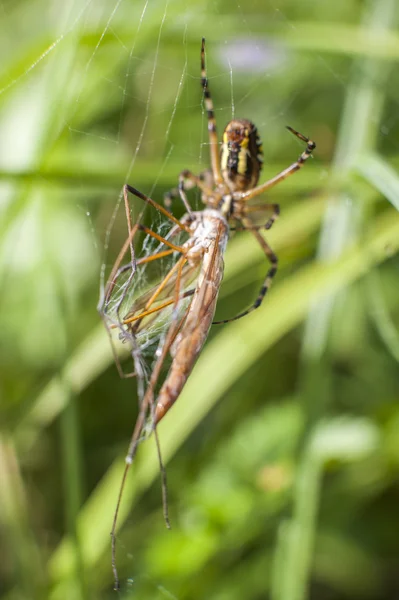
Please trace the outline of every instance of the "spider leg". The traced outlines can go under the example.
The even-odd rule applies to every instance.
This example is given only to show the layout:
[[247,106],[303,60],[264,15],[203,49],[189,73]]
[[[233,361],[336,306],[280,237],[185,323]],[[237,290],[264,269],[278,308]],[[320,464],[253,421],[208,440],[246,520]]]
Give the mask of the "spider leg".
[[[184,192],[192,189],[197,188],[201,190],[202,194],[209,197],[212,193],[212,175],[208,170],[201,173],[197,176],[188,170],[183,170],[179,176],[179,187],[173,189],[165,193],[164,198],[164,203],[167,208],[170,208],[173,199],[183,199],[187,212],[191,213],[191,208],[185,195]],[[185,200],[182,197],[182,192],[184,195]]]
[[179,179],[178,193],[183,202],[188,213],[191,215],[192,211],[185,192],[186,189],[191,189],[195,187],[199,188],[202,192],[204,194],[209,197],[212,193],[212,190],[205,185],[199,176],[195,175],[187,169],[180,174]]
[[245,206],[244,205],[243,212],[245,216],[252,212],[272,210],[272,215],[265,224],[258,226],[251,226],[251,224],[243,229],[257,229],[255,230],[264,229],[269,230],[273,224],[278,218],[280,214],[280,204],[268,204]]
[[257,297],[252,306],[235,316],[235,317],[219,321],[214,321],[213,324],[223,324],[240,319],[259,307],[272,283],[272,281],[277,272],[278,264],[278,258],[269,245],[256,229],[252,227],[248,220],[244,220],[244,228],[250,230],[261,246],[271,265],[271,266],[268,270],[261,288]]
[[210,92],[205,63],[205,38],[202,38],[201,53],[201,85],[203,90],[206,112],[207,110],[208,129],[210,148],[211,162],[214,181],[216,185],[223,183],[223,178],[221,173],[220,162],[219,146],[217,134],[216,122],[213,103]]
[[316,146],[315,142],[314,142],[287,125],[287,129],[302,141],[303,141],[307,144],[306,148],[295,162],[293,163],[287,168],[271,179],[264,183],[248,191],[243,193],[241,198],[243,201],[247,201],[259,195],[273,187],[300,169],[311,155]]

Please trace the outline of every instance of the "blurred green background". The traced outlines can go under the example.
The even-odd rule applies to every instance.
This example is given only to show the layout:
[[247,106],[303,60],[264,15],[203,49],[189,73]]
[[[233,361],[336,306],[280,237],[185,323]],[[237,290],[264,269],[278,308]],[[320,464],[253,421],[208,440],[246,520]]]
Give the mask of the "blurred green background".
[[[207,65],[220,133],[233,114],[256,122],[266,150],[262,182],[294,161],[303,148],[284,128],[288,124],[318,142],[314,156],[300,172],[276,188],[267,201],[281,202],[281,217],[267,237],[281,261],[272,290],[259,310],[234,324],[213,327],[206,346],[179,401],[158,428],[168,473],[171,532],[163,524],[159,473],[153,439],[141,445],[125,491],[116,546],[123,598],[154,599],[388,600],[399,597],[399,174],[399,8],[396,0],[312,0],[182,1],[100,0],[88,1],[0,0],[0,326],[1,378],[0,497],[0,594],[5,600],[113,598],[109,535],[126,450],[137,412],[135,380],[119,380],[108,340],[96,310],[102,273],[109,269],[127,233],[122,210],[114,213],[125,181],[160,201],[185,167],[198,173],[209,165],[206,124],[199,82],[200,37],[207,38]],[[257,293],[267,265],[252,236],[238,232],[229,243],[217,318],[229,318],[250,304]]]

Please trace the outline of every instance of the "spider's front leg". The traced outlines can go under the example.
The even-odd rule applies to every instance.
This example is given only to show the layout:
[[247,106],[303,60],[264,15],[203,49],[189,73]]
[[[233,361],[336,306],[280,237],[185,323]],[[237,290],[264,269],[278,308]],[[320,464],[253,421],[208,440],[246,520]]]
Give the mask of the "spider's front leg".
[[170,209],[173,199],[181,199],[188,213],[191,215],[192,211],[185,192],[195,188],[199,188],[204,196],[210,196],[214,192],[212,191],[213,177],[211,171],[207,170],[203,172],[198,176],[188,170],[183,170],[179,176],[179,183],[178,187],[166,192],[164,196],[164,203],[167,208]]

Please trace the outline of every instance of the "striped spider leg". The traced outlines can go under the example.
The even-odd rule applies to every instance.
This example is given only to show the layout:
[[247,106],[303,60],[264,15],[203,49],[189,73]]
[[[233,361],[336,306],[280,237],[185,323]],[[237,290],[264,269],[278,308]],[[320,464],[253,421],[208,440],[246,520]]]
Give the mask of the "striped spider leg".
[[[156,431],[156,426],[176,401],[190,374],[206,340],[214,315],[218,293],[223,275],[223,254],[228,240],[228,225],[223,215],[211,208],[187,214],[179,221],[165,209],[131,186],[124,186],[125,205],[130,214],[127,195],[128,191],[161,211],[171,222],[171,229],[164,237],[137,222],[133,227],[127,214],[129,235],[112,270],[106,289],[102,316],[110,329],[118,327],[122,339],[130,342],[137,376],[144,382],[140,395],[140,408],[125,461],[125,468],[119,493],[111,532],[112,546],[112,565],[116,590],[120,588],[116,563],[116,533],[119,510],[127,474],[142,437],[154,432],[156,440],[162,478],[163,503],[165,520],[168,525],[165,471],[162,462]],[[175,259],[172,265],[157,284],[135,297],[131,298],[131,289],[141,267],[170,256]],[[160,244],[155,252],[144,257],[136,257],[132,241],[139,230]],[[149,351],[153,360],[146,374],[143,364],[143,354]],[[126,266],[120,266],[124,255],[130,247],[131,260]],[[173,239],[182,233],[188,238],[179,245]],[[170,364],[166,376],[161,377],[169,358]],[[122,277],[122,283],[117,281]]]

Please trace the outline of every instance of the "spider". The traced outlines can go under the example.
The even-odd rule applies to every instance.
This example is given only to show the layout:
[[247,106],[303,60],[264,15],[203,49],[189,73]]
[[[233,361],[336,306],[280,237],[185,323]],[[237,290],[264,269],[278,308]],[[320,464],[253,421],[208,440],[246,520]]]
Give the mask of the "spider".
[[[288,130],[306,144],[306,148],[295,162],[265,183],[258,185],[259,178],[263,164],[263,150],[256,126],[248,119],[235,119],[229,122],[224,130],[220,152],[213,104],[205,64],[205,38],[202,38],[201,51],[201,80],[207,116],[211,163],[211,169],[197,175],[188,170],[182,171],[179,176],[179,187],[165,195],[167,205],[176,196],[180,197],[189,215],[193,213],[186,195],[186,190],[197,187],[201,192],[201,200],[206,207],[217,209],[231,223],[237,223],[229,230],[249,230],[257,240],[271,265],[267,272],[259,292],[252,306],[232,318],[213,322],[213,324],[222,324],[242,318],[260,306],[277,272],[278,258],[259,231],[263,229],[269,230],[280,214],[279,204],[250,204],[249,201],[269,190],[300,169],[316,147],[316,143],[287,125]],[[250,213],[272,211],[271,215],[265,223],[257,226],[251,218]]]

